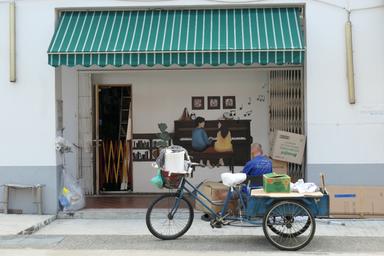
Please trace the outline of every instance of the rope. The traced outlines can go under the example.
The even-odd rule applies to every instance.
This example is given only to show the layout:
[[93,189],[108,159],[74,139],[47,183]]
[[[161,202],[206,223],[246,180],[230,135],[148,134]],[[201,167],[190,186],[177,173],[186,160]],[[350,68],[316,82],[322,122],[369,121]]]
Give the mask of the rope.
[[331,6],[340,9],[342,9],[350,13],[354,11],[358,11],[374,9],[383,8],[384,6],[384,4],[380,4],[380,5],[364,7],[360,8],[348,9],[345,7],[332,3],[322,0],[312,0],[312,1],[324,4],[325,5]]

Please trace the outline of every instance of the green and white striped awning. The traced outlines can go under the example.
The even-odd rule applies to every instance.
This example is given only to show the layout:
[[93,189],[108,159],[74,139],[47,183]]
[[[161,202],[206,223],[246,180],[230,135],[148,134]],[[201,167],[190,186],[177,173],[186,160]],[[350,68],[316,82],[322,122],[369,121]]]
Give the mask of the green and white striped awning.
[[303,64],[304,50],[302,26],[302,21],[299,8],[249,8],[247,9],[163,10],[123,11],[66,11],[62,12],[48,51],[50,65],[57,67],[62,65],[71,66],[79,65],[88,67],[93,65],[102,66],[110,65],[115,66],[127,65],[131,66],[178,65],[182,66],[187,65],[231,65],[240,64],[249,65],[257,63],[262,65],[271,64]]

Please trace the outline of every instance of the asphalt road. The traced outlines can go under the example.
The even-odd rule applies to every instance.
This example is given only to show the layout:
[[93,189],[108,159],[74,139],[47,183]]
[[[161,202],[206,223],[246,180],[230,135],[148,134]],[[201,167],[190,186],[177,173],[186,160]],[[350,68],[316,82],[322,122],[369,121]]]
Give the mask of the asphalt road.
[[[171,241],[161,241],[149,235],[138,236],[116,235],[73,235],[69,236],[53,235],[36,235],[32,236],[0,236],[0,255],[67,255],[79,255],[88,251],[92,251],[92,253],[103,252],[109,252],[104,255],[120,255],[120,252],[124,252],[128,255],[181,255],[190,255],[237,255],[241,254],[250,255],[281,255],[287,255],[287,252],[281,252],[270,244],[263,236],[225,236],[221,237],[213,236],[187,236]],[[344,255],[384,255],[384,237],[357,237],[321,236],[314,238],[308,246],[301,250],[289,254],[296,255]]]

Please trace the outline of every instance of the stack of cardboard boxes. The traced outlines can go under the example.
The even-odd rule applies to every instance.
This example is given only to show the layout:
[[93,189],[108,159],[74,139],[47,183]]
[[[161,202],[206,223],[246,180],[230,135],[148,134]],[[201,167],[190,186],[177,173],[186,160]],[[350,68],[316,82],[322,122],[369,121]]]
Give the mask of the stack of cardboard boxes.
[[271,149],[271,153],[273,172],[281,174],[287,174],[288,170],[288,163],[302,164],[303,160],[305,144],[306,139],[305,135],[303,135],[277,130],[271,134],[271,143],[272,147]]
[[[333,185],[325,187],[329,193],[330,203],[330,215],[337,217],[359,217],[380,216],[384,216],[384,187],[351,186],[345,186]],[[305,144],[305,136],[303,135],[291,133],[283,131],[277,131],[271,134],[272,149],[271,154],[273,169],[274,172],[281,174],[287,174],[288,168],[288,163],[302,164]]]
[[384,216],[384,187],[351,186],[326,186],[327,190],[329,194],[330,200],[330,212],[331,216],[338,217],[354,217],[352,218],[361,217]]
[[271,143],[272,147],[271,149],[272,167],[272,171],[278,175],[274,174],[270,174],[264,175],[263,179],[263,183],[264,191],[269,192],[290,192],[290,183],[291,179],[288,175],[288,163],[302,164],[304,152],[305,142],[305,136],[303,135],[288,132],[277,130],[271,134]]
[[272,166],[273,172],[280,174],[288,174],[288,162],[286,162],[278,160],[272,159]]
[[[229,188],[223,184],[218,182],[217,182],[208,181],[203,183],[199,190],[209,199],[215,204],[213,204],[209,203],[205,198],[198,194],[198,198],[202,200],[209,208],[214,210],[216,213],[220,211],[224,205],[224,201],[227,195]],[[237,199],[234,199],[230,201],[227,209],[233,214],[236,214],[237,210]],[[196,200],[195,209],[198,210],[202,211],[206,213],[211,213],[203,205]]]

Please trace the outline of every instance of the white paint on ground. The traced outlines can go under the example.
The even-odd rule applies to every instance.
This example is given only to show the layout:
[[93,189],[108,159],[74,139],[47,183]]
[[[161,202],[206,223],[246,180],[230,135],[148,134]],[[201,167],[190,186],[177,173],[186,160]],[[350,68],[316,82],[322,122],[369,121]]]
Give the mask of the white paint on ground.
[[42,223],[52,218],[54,216],[52,215],[28,215],[22,214],[24,215],[12,214],[0,214],[0,235],[15,235],[21,232],[34,226],[40,225]]

